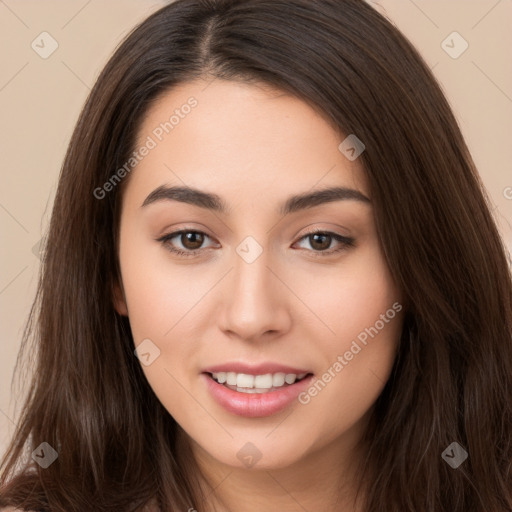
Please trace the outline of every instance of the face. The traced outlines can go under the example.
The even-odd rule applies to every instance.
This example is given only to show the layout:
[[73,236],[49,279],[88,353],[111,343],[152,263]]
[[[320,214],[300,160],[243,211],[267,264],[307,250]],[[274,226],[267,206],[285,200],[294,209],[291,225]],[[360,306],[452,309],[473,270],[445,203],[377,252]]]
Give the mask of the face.
[[119,254],[122,282],[115,300],[117,312],[128,316],[142,369],[157,397],[185,432],[197,452],[232,467],[286,467],[321,451],[346,450],[362,432],[369,413],[390,374],[402,326],[401,297],[391,277],[378,240],[368,188],[360,159],[350,160],[338,147],[345,138],[306,103],[270,88],[215,79],[211,84],[199,80],[180,85],[154,103],[142,123],[136,144],[138,163],[128,176],[122,202]]

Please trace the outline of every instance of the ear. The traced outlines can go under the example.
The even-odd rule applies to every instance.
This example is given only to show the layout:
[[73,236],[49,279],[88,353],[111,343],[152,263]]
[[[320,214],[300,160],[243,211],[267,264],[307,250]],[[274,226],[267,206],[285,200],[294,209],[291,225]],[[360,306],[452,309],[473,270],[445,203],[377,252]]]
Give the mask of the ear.
[[113,297],[114,307],[118,314],[124,316],[128,316],[128,310],[124,293],[123,287],[117,281],[114,285]]

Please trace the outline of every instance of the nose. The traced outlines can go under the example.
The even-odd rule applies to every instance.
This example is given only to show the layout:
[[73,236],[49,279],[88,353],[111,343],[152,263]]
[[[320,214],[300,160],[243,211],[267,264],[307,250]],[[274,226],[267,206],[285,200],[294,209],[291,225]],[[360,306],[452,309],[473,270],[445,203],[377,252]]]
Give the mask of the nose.
[[249,341],[254,341],[279,337],[290,329],[291,323],[290,300],[293,295],[278,270],[273,268],[268,252],[264,249],[262,253],[255,261],[249,263],[236,253],[233,267],[227,278],[223,294],[222,309],[219,316],[219,326],[224,333],[231,337]]

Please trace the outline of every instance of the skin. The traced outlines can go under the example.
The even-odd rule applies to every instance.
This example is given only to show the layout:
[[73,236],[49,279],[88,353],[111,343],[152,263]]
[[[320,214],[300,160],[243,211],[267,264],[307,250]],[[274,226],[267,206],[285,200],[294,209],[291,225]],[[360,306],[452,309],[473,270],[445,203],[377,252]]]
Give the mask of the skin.
[[[390,374],[402,329],[402,313],[398,314],[306,405],[296,402],[282,412],[265,418],[243,418],[228,412],[213,400],[199,375],[205,367],[228,361],[260,362],[271,361],[308,369],[319,378],[346,352],[359,334],[402,298],[391,277],[377,235],[371,204],[353,200],[334,201],[283,216],[277,210],[290,195],[330,186],[350,187],[371,198],[360,159],[350,162],[337,148],[345,137],[306,103],[269,87],[215,79],[212,83],[198,80],[173,88],[151,106],[140,128],[137,146],[192,95],[199,103],[131,172],[123,194],[119,249],[122,282],[114,298],[118,313],[128,315],[136,347],[147,337],[160,349],[160,356],[142,369],[157,397],[182,428],[181,439],[189,443],[206,481],[217,488],[207,501],[218,510],[279,511],[318,510],[351,512],[362,509],[354,501],[354,483],[365,446],[358,446],[374,404]],[[159,186],[185,185],[220,195],[231,209],[226,215],[176,201],[163,200],[141,207],[146,197]],[[341,246],[334,238],[319,244],[304,235],[315,228],[355,238],[354,244],[328,256],[316,256],[324,246],[330,250]],[[248,235],[256,239],[264,252],[250,265],[235,250]],[[183,228],[206,233],[202,245],[178,236],[166,245],[156,239]],[[262,453],[259,462],[249,469],[236,457],[239,450],[249,441]],[[169,245],[185,250],[199,247],[203,252],[188,258],[171,253]]]

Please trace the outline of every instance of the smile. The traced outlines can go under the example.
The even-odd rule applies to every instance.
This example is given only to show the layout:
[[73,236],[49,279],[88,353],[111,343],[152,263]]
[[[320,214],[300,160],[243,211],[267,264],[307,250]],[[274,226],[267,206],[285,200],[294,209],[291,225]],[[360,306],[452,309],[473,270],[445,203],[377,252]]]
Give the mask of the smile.
[[280,372],[274,374],[270,373],[259,375],[254,375],[232,372],[219,372],[211,374],[212,378],[217,382],[234,391],[245,393],[260,393],[274,392],[288,386],[292,385],[296,382],[302,380],[308,373],[295,374],[291,373],[287,374]]
[[266,417],[282,411],[298,401],[299,394],[308,388],[313,378],[313,374],[309,373],[291,374],[282,373],[254,375],[231,372],[217,372],[213,373],[203,372],[200,376],[203,380],[210,395],[216,403],[228,412],[235,415],[249,418]]

